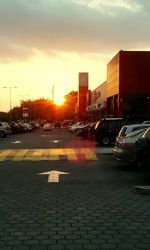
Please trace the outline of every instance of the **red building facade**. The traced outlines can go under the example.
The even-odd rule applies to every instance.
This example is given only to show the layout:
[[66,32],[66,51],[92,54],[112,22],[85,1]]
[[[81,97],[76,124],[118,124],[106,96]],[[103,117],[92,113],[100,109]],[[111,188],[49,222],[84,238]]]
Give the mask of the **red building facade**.
[[[91,104],[87,106],[87,112],[93,115],[93,120],[95,120],[95,113],[96,115],[96,120],[100,119],[100,118],[105,116],[112,117],[125,117],[140,121],[150,119],[150,73],[149,75],[150,67],[150,51],[122,51],[122,50],[117,53],[107,65],[107,78],[106,82],[100,85],[95,90],[91,91]],[[95,93],[99,92],[99,95],[95,94]],[[104,105],[100,105],[101,102]],[[94,99],[94,94],[96,96]]]
[[148,119],[150,115],[149,105],[150,89],[150,76],[149,72],[150,66],[150,51],[119,51],[119,53],[108,63],[107,68],[107,115],[112,116],[130,117],[134,119],[142,120],[144,119]]

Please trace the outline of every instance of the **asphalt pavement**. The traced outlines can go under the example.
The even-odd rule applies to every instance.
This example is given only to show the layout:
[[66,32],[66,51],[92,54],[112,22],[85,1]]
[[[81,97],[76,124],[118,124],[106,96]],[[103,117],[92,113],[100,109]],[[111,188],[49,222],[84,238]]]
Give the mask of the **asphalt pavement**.
[[[95,147],[94,142],[81,141],[67,131],[63,130],[54,130],[51,134],[40,131],[36,131],[30,134],[13,135],[0,141],[0,152],[8,156],[0,160],[0,250],[42,250],[49,249],[68,250],[123,249],[150,250],[150,196],[136,192],[134,186],[146,186],[150,184],[150,175],[149,171],[132,169],[129,164],[118,163],[113,157],[111,153],[112,147]],[[49,152],[49,148],[59,156],[54,159],[48,159],[43,157],[43,152]],[[23,160],[26,155],[21,155],[20,150],[33,150],[34,160],[31,156],[27,159]],[[87,159],[84,155],[81,149],[89,150]],[[68,149],[75,150],[73,154],[68,158],[69,153]],[[71,158],[78,150],[77,159]],[[20,158],[14,159],[16,152]]]

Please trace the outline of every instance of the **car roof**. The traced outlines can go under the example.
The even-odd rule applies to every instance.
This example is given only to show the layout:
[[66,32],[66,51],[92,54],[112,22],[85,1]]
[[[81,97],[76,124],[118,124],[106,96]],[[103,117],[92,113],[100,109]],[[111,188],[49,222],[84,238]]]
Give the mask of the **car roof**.
[[125,136],[127,138],[131,137],[137,134],[139,134],[143,132],[143,135],[146,130],[147,132],[147,129],[145,128],[141,128],[143,129],[136,130],[130,133]]
[[107,117],[109,118],[102,118],[102,120],[122,120],[124,118],[119,117],[121,118],[115,117],[117,118],[111,118]]
[[147,124],[142,123],[138,124],[133,124],[125,125],[122,127],[130,128],[134,127],[132,128],[139,127],[146,127],[150,126],[150,124]]

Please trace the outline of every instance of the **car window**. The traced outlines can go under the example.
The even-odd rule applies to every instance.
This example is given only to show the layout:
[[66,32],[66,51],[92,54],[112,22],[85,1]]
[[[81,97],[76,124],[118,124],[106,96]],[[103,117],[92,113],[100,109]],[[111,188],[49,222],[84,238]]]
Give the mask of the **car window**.
[[132,138],[136,137],[140,135],[144,134],[144,133],[146,130],[146,128],[142,128],[144,129],[140,129],[135,131],[131,133],[126,136],[126,137],[130,138],[128,137]]
[[109,124],[107,120],[103,120],[105,121],[100,122],[100,127],[103,128],[108,128],[109,126]]
[[119,136],[123,136],[126,135],[127,127],[125,126],[123,126],[120,131],[119,134]]
[[148,128],[145,133],[144,132],[143,138],[148,138],[146,139],[150,140],[150,128]]

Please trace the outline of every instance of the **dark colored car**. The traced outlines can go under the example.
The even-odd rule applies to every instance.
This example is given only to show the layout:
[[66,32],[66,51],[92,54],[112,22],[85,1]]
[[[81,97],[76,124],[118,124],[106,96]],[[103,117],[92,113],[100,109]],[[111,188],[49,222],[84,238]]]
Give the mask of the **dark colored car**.
[[148,128],[145,132],[142,137],[137,139],[136,142],[136,162],[137,160],[138,165],[145,167],[147,167],[150,163],[150,128]]
[[57,128],[61,128],[61,122],[58,121],[54,123],[54,127]]
[[97,122],[97,123],[95,127],[95,140],[101,145],[109,145],[113,142],[114,144],[117,135],[124,124],[123,119],[121,118],[105,118]]
[[89,128],[91,124],[92,123],[87,123],[89,124],[86,124],[81,128],[77,130],[76,135],[81,137],[86,138],[88,137],[89,129]]
[[90,138],[94,138],[93,137],[95,134],[95,127],[97,123],[98,122],[92,122],[88,130],[88,134]]

